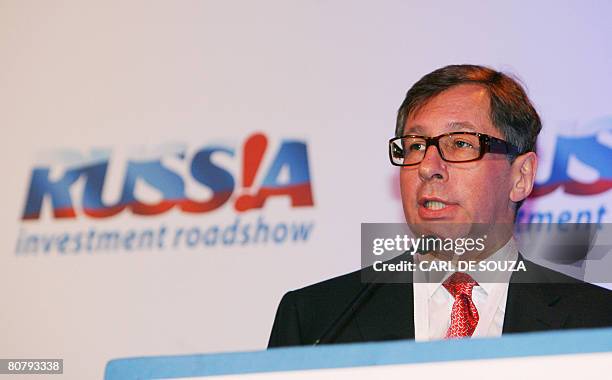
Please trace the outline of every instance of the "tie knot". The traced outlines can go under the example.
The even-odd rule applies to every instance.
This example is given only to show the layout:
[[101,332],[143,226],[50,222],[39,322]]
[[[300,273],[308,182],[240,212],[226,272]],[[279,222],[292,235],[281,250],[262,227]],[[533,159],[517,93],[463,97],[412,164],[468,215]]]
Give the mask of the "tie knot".
[[443,285],[452,296],[456,298],[461,295],[465,295],[471,298],[472,292],[473,287],[479,284],[469,275],[465,273],[460,272],[456,272],[446,280]]

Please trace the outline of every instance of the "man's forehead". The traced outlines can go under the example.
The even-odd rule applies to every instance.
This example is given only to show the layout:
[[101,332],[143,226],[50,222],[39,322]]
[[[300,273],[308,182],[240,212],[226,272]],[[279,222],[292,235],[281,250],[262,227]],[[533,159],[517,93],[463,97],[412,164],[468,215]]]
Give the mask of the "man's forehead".
[[449,88],[425,101],[410,111],[404,126],[404,134],[439,134],[457,131],[472,131],[486,133],[492,133],[495,129],[491,123],[490,108],[490,98],[487,89],[480,85],[474,84],[460,84]]

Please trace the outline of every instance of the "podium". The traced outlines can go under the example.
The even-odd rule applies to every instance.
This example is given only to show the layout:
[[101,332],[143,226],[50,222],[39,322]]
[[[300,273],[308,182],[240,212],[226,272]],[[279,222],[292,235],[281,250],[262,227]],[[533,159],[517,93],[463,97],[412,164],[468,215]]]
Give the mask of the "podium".
[[427,342],[399,341],[282,348],[250,352],[126,358],[110,360],[106,366],[105,379],[199,378],[213,376],[215,380],[238,379],[378,379],[405,379],[420,376],[464,378],[468,379],[483,378],[507,379],[538,378],[608,378],[612,372],[612,328],[607,328],[504,335],[500,338],[463,339]]

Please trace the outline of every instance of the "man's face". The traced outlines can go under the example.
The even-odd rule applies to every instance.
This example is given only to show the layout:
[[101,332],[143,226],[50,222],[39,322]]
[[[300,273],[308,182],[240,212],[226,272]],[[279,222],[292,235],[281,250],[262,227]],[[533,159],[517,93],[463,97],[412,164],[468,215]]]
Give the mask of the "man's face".
[[[479,223],[487,224],[498,223],[512,223],[514,216],[514,204],[510,199],[510,193],[512,188],[511,165],[505,155],[487,153],[481,160],[464,163],[451,163],[443,161],[436,147],[430,145],[422,162],[418,165],[401,168],[400,183],[404,214],[409,225],[435,222],[464,224]],[[404,135],[411,134],[433,137],[450,132],[463,131],[478,132],[503,139],[501,132],[494,127],[490,119],[490,100],[486,89],[477,85],[465,84],[452,87],[431,99],[409,116],[404,127]]]

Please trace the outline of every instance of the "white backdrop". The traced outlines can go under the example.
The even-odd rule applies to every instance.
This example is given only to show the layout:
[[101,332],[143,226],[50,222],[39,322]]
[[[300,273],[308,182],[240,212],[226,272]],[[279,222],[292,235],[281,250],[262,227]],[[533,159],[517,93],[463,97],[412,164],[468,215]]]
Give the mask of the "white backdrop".
[[[386,143],[393,133],[395,113],[407,89],[424,74],[450,63],[478,63],[519,75],[543,119],[540,183],[550,178],[559,136],[575,138],[594,136],[599,150],[569,143],[571,160],[558,174],[584,184],[595,195],[568,194],[563,185],[532,202],[526,210],[576,220],[580,211],[609,222],[611,166],[612,96],[611,2],[601,1],[485,2],[357,1],[99,1],[0,1],[0,123],[2,127],[0,279],[0,358],[63,358],[66,379],[101,378],[106,361],[117,357],[264,349],[278,302],[283,292],[359,268],[359,223],[401,221],[396,172],[388,162]],[[54,218],[50,193],[43,197],[39,217],[23,220],[34,169],[48,167],[50,183],[63,177],[67,168],[99,162],[110,163],[101,199],[110,204],[119,199],[128,163],[159,159],[183,183],[190,198],[204,200],[212,193],[194,180],[188,169],[197,151],[214,146],[234,153],[218,153],[212,161],[235,182],[230,199],[212,211],[188,214],[178,206],[157,215],[136,215],[127,209],[107,218],[92,218],[83,211],[85,175],[68,187],[76,217]],[[239,212],[234,205],[238,196],[259,190],[283,143],[305,144],[306,154],[292,159],[310,178],[311,205],[293,206],[287,195],[269,197],[262,208]],[[236,220],[256,227],[258,218],[272,226],[311,226],[306,239],[222,245],[174,243],[178,229],[228,227]],[[149,249],[86,249],[85,245],[62,251],[58,238],[113,230],[124,234],[163,227],[167,229],[166,243]],[[244,186],[243,151],[247,138],[261,131],[269,141],[252,186]],[[158,188],[138,179],[133,195],[143,203],[155,204],[163,197]],[[299,174],[290,164],[274,177],[282,186]],[[23,238],[39,239],[36,248],[23,249]],[[595,150],[597,157],[580,157]]]

